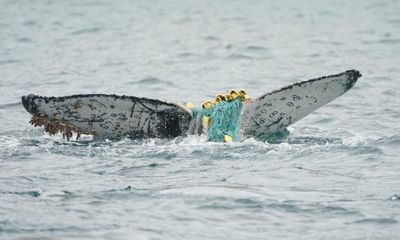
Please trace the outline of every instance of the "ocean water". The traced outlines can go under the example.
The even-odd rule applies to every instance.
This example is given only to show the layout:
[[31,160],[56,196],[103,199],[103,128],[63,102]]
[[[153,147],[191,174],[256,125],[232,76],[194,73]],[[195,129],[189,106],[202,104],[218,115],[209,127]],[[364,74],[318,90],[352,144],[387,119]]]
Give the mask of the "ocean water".
[[[136,1],[120,0],[68,1],[36,0],[32,1],[0,0],[0,239],[400,239],[400,0],[338,1],[238,0],[204,1]],[[81,93],[115,93],[182,102],[191,101],[197,104],[231,88],[243,88],[254,97],[297,81],[342,72],[348,69],[357,69],[364,75],[349,92],[291,126],[288,135],[276,141],[259,141],[252,139],[227,144],[206,142],[204,137],[193,136],[171,140],[151,139],[147,140],[93,141],[89,138],[67,142],[60,136],[47,136],[42,130],[29,125],[30,116],[22,107],[20,96],[32,93],[49,96],[58,96]]]

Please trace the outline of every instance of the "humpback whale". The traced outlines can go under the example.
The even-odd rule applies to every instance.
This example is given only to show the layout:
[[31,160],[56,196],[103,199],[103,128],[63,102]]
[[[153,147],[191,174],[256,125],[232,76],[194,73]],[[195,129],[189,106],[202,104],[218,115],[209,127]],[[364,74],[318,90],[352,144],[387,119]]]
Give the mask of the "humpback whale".
[[[80,134],[91,134],[98,138],[114,138],[129,137],[134,139],[153,138],[173,138],[200,131],[193,131],[193,125],[205,131],[218,123],[216,119],[208,118],[208,125],[198,119],[195,115],[195,110],[177,103],[173,103],[155,99],[131,96],[108,94],[85,94],[56,97],[48,97],[31,94],[22,97],[22,103],[25,109],[32,115],[31,125],[44,127],[45,131],[51,134],[61,133],[69,140],[74,131],[79,139]],[[233,123],[228,123],[241,139],[252,137],[256,138],[281,131],[309,114],[340,96],[352,88],[361,76],[360,72],[356,70],[349,70],[341,73],[298,82],[277,90],[272,91],[254,98],[242,97],[247,93],[233,90],[229,95],[218,95],[215,101],[210,102],[210,106],[202,104],[204,109],[216,109],[221,103],[226,104],[234,102],[238,112]],[[233,134],[224,133],[225,129],[220,129],[225,138],[231,138]],[[215,113],[202,114],[203,118],[215,116]],[[229,105],[226,109],[233,109]],[[232,114],[229,112],[221,114]]]

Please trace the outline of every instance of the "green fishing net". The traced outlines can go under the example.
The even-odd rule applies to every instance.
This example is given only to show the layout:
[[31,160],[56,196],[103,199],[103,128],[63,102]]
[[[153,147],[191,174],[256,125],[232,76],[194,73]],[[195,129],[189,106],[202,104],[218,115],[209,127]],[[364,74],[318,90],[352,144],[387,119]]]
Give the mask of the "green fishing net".
[[207,140],[214,142],[225,142],[225,136],[227,135],[232,138],[233,141],[239,141],[240,139],[238,132],[237,125],[240,113],[242,106],[242,102],[240,98],[230,101],[221,101],[214,105],[210,108],[206,109],[194,110],[193,113],[194,117],[197,118],[209,117],[212,120],[207,130]]

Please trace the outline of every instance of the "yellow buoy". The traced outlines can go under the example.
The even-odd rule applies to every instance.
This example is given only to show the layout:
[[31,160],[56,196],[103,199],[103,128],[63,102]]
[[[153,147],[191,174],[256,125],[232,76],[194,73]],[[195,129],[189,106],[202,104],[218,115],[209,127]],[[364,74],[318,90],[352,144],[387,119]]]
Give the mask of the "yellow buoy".
[[224,135],[224,142],[232,142],[232,137],[228,135]]
[[192,110],[194,108],[194,104],[191,102],[187,102],[185,106],[186,108]]
[[203,103],[202,106],[203,109],[208,109],[212,107],[213,105],[213,103],[211,101],[207,101]]
[[203,116],[202,122],[202,126],[206,128],[208,128],[211,124],[211,117],[205,116]]

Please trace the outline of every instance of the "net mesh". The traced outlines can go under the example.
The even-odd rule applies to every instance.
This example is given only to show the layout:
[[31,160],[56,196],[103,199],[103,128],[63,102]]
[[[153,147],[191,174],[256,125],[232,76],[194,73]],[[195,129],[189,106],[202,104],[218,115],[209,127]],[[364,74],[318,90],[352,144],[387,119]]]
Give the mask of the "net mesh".
[[208,117],[212,120],[207,130],[207,140],[214,142],[224,142],[226,135],[230,137],[234,141],[239,141],[240,139],[238,132],[237,125],[239,118],[240,113],[242,106],[242,102],[240,98],[230,101],[221,101],[218,103],[207,109],[197,109],[193,111],[194,117],[199,118]]

